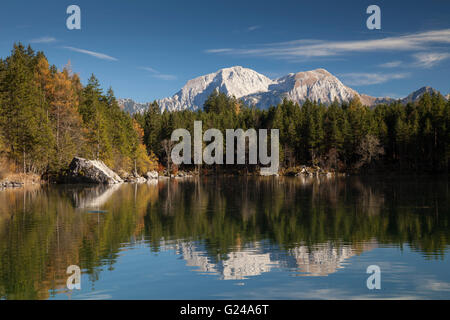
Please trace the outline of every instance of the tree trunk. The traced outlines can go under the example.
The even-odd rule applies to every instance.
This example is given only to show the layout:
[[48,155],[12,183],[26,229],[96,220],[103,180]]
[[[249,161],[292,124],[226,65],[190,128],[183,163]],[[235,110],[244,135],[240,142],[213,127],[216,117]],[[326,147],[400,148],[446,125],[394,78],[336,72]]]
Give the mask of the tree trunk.
[[24,145],[23,156],[23,173],[26,174],[26,154],[25,147]]

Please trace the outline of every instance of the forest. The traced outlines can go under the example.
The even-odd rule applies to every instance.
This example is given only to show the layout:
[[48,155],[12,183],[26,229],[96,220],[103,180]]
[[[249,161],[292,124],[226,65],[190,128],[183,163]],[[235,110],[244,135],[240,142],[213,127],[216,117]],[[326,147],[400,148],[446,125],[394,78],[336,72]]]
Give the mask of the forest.
[[[6,172],[16,172],[37,174],[48,180],[56,176],[69,165],[75,155],[90,159],[99,159],[118,173],[135,171],[140,174],[156,169],[162,171],[165,167],[171,171],[180,169],[170,163],[170,152],[174,143],[169,140],[174,129],[181,128],[189,129],[192,135],[194,120],[202,121],[204,131],[210,128],[224,129],[280,129],[280,164],[285,172],[302,165],[315,166],[338,172],[379,172],[391,170],[403,172],[448,172],[450,155],[450,103],[440,94],[424,94],[417,102],[404,105],[399,102],[371,107],[362,105],[358,98],[346,103],[335,102],[328,106],[314,102],[308,101],[300,105],[287,100],[266,110],[244,105],[240,100],[219,92],[213,92],[205,103],[203,109],[195,111],[161,112],[156,102],[151,103],[147,111],[141,114],[130,115],[121,109],[111,88],[104,92],[95,76],[91,76],[86,85],[82,84],[78,75],[71,70],[70,63],[61,70],[50,64],[43,52],[36,52],[20,44],[15,44],[10,56],[0,60],[0,178]],[[215,171],[244,169],[251,172],[257,172],[257,165],[243,165],[221,168],[203,165],[203,169]],[[194,169],[187,165],[186,170]]]
[[377,172],[389,170],[405,172],[448,172],[450,155],[450,103],[440,94],[424,94],[418,102],[404,105],[399,101],[390,105],[382,104],[372,108],[362,105],[357,97],[348,103],[335,102],[328,106],[309,101],[300,106],[287,100],[266,110],[246,106],[237,99],[220,92],[213,92],[205,102],[203,110],[160,113],[158,105],[155,101],[144,114],[136,114],[134,118],[144,130],[144,142],[148,150],[152,150],[163,163],[168,163],[167,146],[172,131],[177,128],[187,128],[193,135],[193,124],[195,120],[203,121],[203,131],[214,127],[225,133],[225,129],[267,129],[278,128],[280,135],[280,165],[287,170],[303,165],[312,165],[339,172]]
[[118,170],[146,172],[157,164],[153,154],[148,154],[142,141],[143,131],[135,120],[128,114],[121,110],[111,88],[105,94],[94,74],[90,77],[86,86],[82,85],[79,76],[71,70],[70,63],[61,70],[50,64],[43,52],[34,52],[31,47],[25,48],[21,43],[15,44],[10,56],[0,60],[0,155],[1,173],[18,172],[35,174],[50,178],[56,176],[69,165],[75,155],[90,159],[100,159],[113,169]]

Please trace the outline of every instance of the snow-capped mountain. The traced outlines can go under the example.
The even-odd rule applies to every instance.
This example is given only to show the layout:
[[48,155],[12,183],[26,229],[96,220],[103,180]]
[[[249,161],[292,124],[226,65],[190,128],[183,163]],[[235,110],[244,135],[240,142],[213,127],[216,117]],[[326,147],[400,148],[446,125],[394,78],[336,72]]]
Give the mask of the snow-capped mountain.
[[289,74],[283,77],[273,80],[267,91],[254,93],[243,97],[241,99],[249,105],[253,105],[264,109],[277,104],[285,98],[294,102],[303,103],[307,99],[321,103],[328,104],[332,103],[335,99],[340,102],[351,100],[354,97],[359,95],[356,91],[344,85],[334,76],[324,69],[317,69],[315,70]]
[[274,82],[269,78],[250,69],[237,66],[235,67],[222,69],[214,73],[198,77],[188,81],[184,87],[172,97],[163,99],[158,101],[159,106],[163,110],[175,111],[187,109],[195,110],[202,107],[208,96],[216,90],[238,98],[242,98],[252,94],[265,92],[269,92],[269,88]]
[[143,113],[146,109],[147,111],[149,103],[139,103],[134,101],[134,100],[128,98],[126,99],[118,99],[119,106],[121,106],[123,110],[124,110],[131,114],[138,113]]
[[[162,111],[178,111],[187,109],[194,110],[201,109],[209,96],[216,90],[240,99],[248,105],[253,105],[264,110],[271,106],[279,104],[285,98],[300,104],[304,103],[307,99],[328,105],[335,100],[339,102],[347,102],[355,97],[359,97],[362,103],[370,106],[382,103],[388,103],[395,100],[391,98],[378,98],[360,94],[351,88],[346,86],[336,77],[324,69],[293,73],[273,80],[253,70],[239,66],[221,69],[214,73],[204,75],[188,81],[185,86],[172,97],[156,100]],[[142,112],[148,108],[148,104],[135,103],[132,99],[119,99],[119,104],[130,113]],[[405,103],[419,99],[425,92],[433,92],[433,88],[425,87],[413,93],[401,101]]]

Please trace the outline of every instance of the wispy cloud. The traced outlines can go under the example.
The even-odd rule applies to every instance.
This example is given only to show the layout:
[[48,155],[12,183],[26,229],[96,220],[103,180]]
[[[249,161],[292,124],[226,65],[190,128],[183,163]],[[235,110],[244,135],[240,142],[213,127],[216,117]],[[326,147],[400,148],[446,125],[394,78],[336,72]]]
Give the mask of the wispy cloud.
[[259,25],[255,25],[248,27],[246,30],[249,32],[254,31],[261,28],[261,26]]
[[43,37],[30,40],[29,42],[32,43],[51,43],[56,41],[57,40],[53,37],[50,37],[46,36],[48,37]]
[[207,53],[225,53],[230,52],[230,53],[234,51],[234,49],[228,48],[223,48],[219,49],[209,49],[204,51]]
[[154,77],[162,80],[175,80],[178,78],[174,75],[166,74],[158,74],[154,75]]
[[430,68],[436,65],[442,61],[447,59],[450,58],[450,53],[428,52],[426,53],[418,53],[414,55],[415,60],[416,58],[415,66],[427,68]]
[[379,65],[380,67],[385,68],[393,68],[398,67],[402,65],[402,61],[392,61],[390,62],[384,63]]
[[96,52],[78,48],[67,46],[62,47],[64,48],[72,51],[81,53],[86,54],[99,59],[113,61],[118,61],[118,59],[111,56],[107,55],[103,53]]
[[154,73],[159,73],[158,71],[150,67],[140,67],[140,69],[148,71]]
[[171,80],[175,80],[178,78],[174,75],[168,74],[164,74],[153,68],[149,67],[140,67],[139,69],[147,71],[151,73],[154,78],[158,78],[159,79],[168,81]]
[[294,59],[308,57],[325,57],[341,55],[346,53],[361,52],[392,51],[423,50],[427,48],[432,44],[450,44],[450,29],[442,29],[399,36],[387,37],[379,39],[348,41],[331,41],[311,39],[304,39],[280,43],[274,43],[257,47],[244,49],[230,49],[214,48],[205,51],[208,53],[220,53],[247,56],[272,57],[282,59]]
[[345,84],[350,85],[362,86],[378,84],[387,82],[391,80],[402,79],[407,77],[410,75],[407,73],[350,73],[340,74],[340,77]]

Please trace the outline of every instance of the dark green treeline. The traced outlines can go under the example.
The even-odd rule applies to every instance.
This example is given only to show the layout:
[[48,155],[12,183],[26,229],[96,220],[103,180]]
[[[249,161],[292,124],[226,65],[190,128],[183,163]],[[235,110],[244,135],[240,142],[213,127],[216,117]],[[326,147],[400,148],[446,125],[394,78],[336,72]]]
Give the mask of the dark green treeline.
[[243,105],[238,99],[228,97],[222,93],[214,92],[205,103],[203,110],[197,111],[165,112],[161,114],[156,103],[151,104],[149,111],[134,116],[144,129],[144,142],[149,150],[153,150],[161,160],[167,159],[166,151],[161,145],[161,141],[170,140],[171,131],[178,128],[187,128],[193,134],[193,120],[202,120],[204,131],[210,128],[216,128],[221,130],[241,128],[269,129],[277,127],[280,131],[280,160],[283,167],[293,167],[299,165],[318,165],[325,168],[343,171],[364,171],[370,169],[408,171],[447,171],[449,166],[450,152],[450,103],[439,94],[424,94],[419,102],[403,105],[399,102],[388,105],[384,104],[371,108],[362,105],[358,99],[342,104],[335,102],[328,106],[307,101],[301,106],[290,101],[285,100],[280,104],[267,110],[261,110]]

